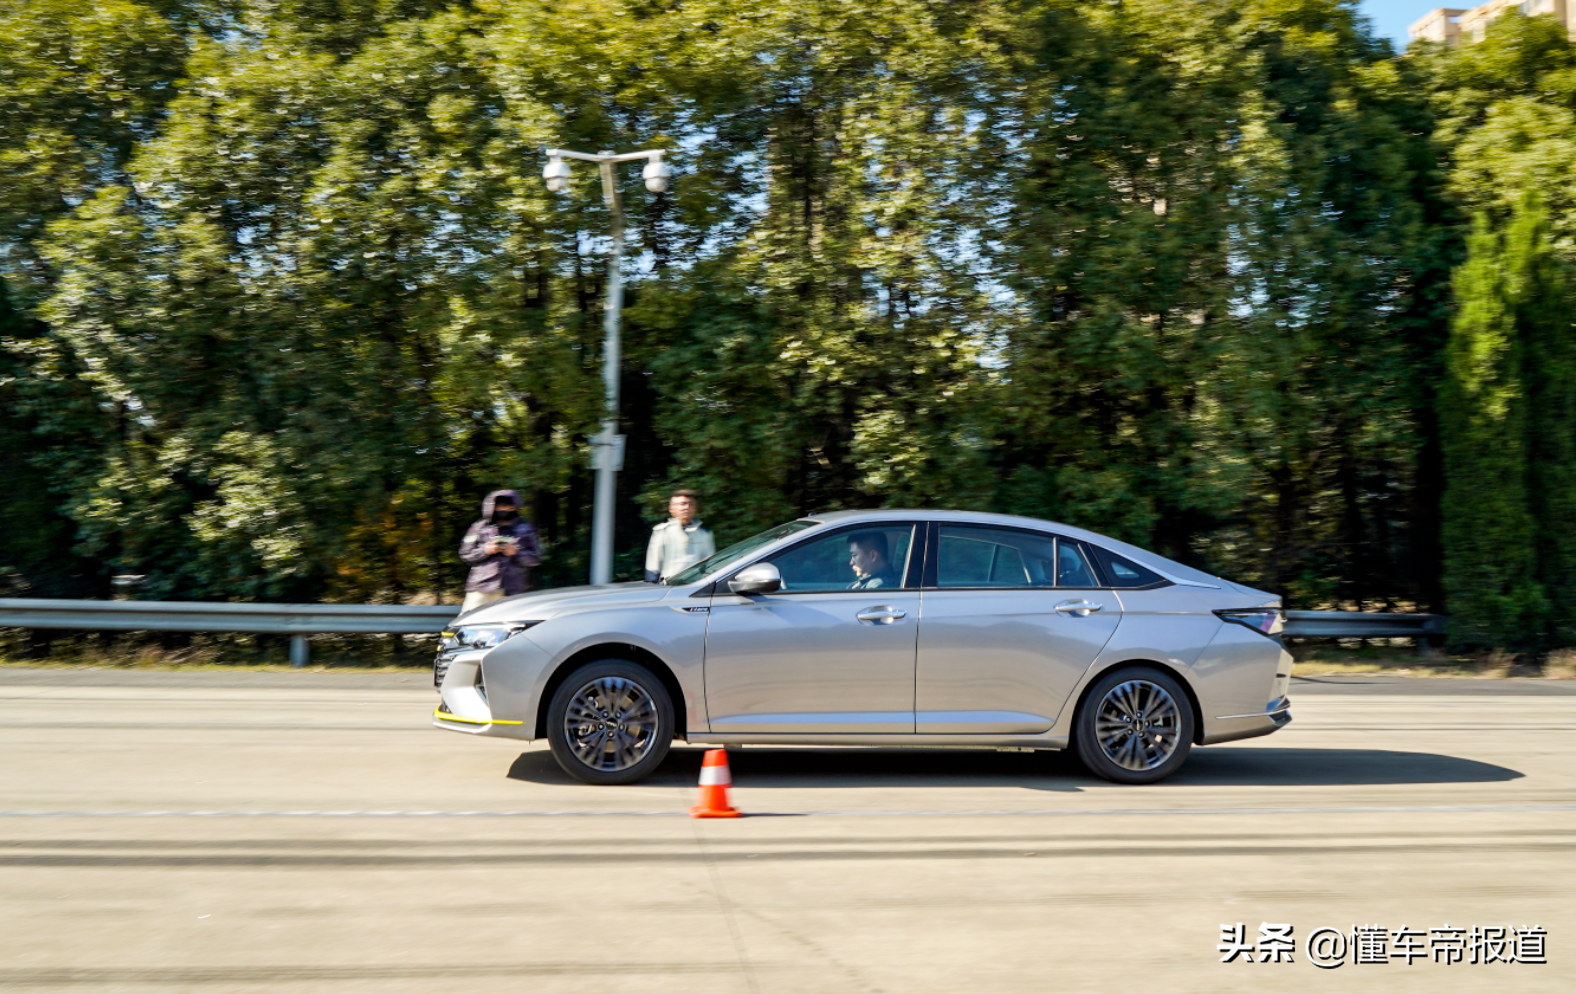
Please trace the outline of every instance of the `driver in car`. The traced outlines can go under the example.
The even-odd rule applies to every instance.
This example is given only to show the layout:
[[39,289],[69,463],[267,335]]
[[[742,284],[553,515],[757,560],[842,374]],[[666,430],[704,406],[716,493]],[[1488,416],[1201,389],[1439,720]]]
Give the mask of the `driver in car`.
[[847,588],[856,590],[863,589],[892,588],[900,586],[899,578],[889,561],[889,547],[886,534],[878,531],[868,531],[855,534],[849,537],[850,565],[856,575],[856,580]]

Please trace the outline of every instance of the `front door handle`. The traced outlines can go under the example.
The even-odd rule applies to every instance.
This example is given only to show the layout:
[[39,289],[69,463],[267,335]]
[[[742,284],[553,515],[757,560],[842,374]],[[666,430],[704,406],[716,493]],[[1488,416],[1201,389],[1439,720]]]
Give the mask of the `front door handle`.
[[856,618],[861,622],[871,624],[891,624],[906,617],[906,611],[888,606],[874,606],[861,611],[856,614]]
[[1103,609],[1103,604],[1096,603],[1085,600],[1068,600],[1054,606],[1054,610],[1059,613],[1070,614],[1080,617],[1084,617]]

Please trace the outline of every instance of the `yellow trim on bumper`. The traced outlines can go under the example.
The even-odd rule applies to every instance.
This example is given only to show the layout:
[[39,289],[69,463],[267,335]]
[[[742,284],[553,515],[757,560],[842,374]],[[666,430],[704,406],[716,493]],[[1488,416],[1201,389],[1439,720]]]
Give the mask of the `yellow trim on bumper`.
[[512,720],[496,720],[484,721],[460,717],[452,714],[435,709],[432,715],[440,720],[478,725],[498,724],[503,725],[521,725],[524,721]]

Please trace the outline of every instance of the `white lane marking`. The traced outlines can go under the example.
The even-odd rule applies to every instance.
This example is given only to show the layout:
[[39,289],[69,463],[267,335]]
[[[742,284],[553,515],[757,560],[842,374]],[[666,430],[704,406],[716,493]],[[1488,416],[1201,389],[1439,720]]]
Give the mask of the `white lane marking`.
[[[968,809],[846,811],[842,810],[761,812],[756,816],[821,817],[983,817],[1034,816],[1197,816],[1434,813],[1561,812],[1576,811],[1576,804],[1532,804],[1524,805],[1350,806],[1257,808],[1253,807],[1172,809]],[[299,810],[287,811],[0,811],[0,819],[9,818],[519,818],[590,817],[689,817],[688,812],[670,811],[332,811]]]

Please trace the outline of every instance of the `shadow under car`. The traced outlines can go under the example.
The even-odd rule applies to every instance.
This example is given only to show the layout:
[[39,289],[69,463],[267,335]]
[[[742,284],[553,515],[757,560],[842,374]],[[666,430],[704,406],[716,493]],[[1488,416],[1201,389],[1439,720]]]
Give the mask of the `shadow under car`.
[[[728,750],[733,782],[753,788],[1008,787],[1042,791],[1078,792],[1085,784],[1105,783],[1087,772],[1070,752],[1013,753],[984,749],[789,747],[753,746]],[[1169,779],[1149,787],[1162,789],[1193,786],[1348,786],[1501,782],[1522,778],[1521,772],[1483,762],[1441,754],[1374,749],[1335,749],[1218,746],[1194,749],[1185,765]],[[697,781],[705,748],[676,745],[653,774],[641,782],[646,786],[694,786]],[[578,784],[559,768],[548,751],[522,752],[507,771],[509,779],[546,784]]]

